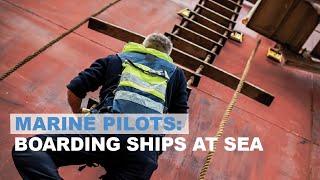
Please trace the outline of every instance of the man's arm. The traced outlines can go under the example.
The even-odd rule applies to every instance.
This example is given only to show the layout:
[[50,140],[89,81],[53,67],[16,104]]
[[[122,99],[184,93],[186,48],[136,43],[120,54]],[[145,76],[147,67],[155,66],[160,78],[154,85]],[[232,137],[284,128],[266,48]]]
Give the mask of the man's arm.
[[81,105],[82,99],[86,96],[87,92],[96,90],[104,83],[105,79],[105,71],[107,71],[108,65],[108,57],[96,60],[90,67],[79,73],[79,75],[72,80],[67,86],[68,90],[67,91],[67,96],[68,102],[71,108],[73,113],[81,113]]
[[71,108],[73,113],[81,113],[81,105],[82,99],[76,96],[73,92],[68,89],[67,92],[67,96],[68,102]]
[[173,88],[170,105],[168,111],[170,113],[187,113],[188,111],[188,100],[187,85],[183,70],[179,68],[177,68],[175,76],[175,82]]

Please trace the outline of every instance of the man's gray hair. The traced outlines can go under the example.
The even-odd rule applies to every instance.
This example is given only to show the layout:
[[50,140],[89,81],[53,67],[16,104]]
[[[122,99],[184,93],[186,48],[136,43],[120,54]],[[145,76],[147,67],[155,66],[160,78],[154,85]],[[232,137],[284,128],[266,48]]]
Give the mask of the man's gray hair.
[[152,48],[165,53],[168,55],[170,55],[172,51],[173,46],[169,38],[168,38],[162,34],[153,33],[153,34],[148,35],[142,43],[144,47],[148,48]]

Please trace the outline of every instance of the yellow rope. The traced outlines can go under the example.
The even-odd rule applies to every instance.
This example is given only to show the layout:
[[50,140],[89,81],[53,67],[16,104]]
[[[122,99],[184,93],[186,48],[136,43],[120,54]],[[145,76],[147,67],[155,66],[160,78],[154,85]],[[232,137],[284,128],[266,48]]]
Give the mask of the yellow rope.
[[217,141],[214,141],[213,148],[213,150],[208,152],[207,157],[206,155],[205,161],[201,169],[199,177],[200,180],[204,180],[206,174],[211,161],[216,150],[217,144],[219,141],[219,140],[223,133],[225,125],[226,124],[231,112],[233,109],[237,101],[237,99],[241,91],[244,84],[245,80],[250,68],[251,63],[256,53],[261,41],[261,37],[260,37],[247,63],[242,76],[236,90],[233,95],[232,99],[228,106],[220,123],[219,128],[219,129],[216,135]]

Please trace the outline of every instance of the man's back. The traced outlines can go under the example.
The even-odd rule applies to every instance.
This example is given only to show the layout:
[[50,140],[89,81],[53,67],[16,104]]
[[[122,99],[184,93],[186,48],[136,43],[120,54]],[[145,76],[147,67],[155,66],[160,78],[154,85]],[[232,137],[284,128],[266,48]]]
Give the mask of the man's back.
[[[77,97],[84,98],[87,92],[97,90],[101,85],[100,96],[100,100],[110,97],[106,103],[107,106],[112,106],[114,94],[113,93],[114,90],[118,85],[123,68],[121,59],[116,55],[108,55],[110,56],[96,60],[90,67],[83,71],[76,77],[67,85],[68,89],[74,93]],[[175,72],[170,79],[167,86],[166,95],[166,105],[169,113],[187,113],[188,106],[187,105],[187,99],[188,97],[186,89],[186,81],[183,72],[180,68],[176,68]]]

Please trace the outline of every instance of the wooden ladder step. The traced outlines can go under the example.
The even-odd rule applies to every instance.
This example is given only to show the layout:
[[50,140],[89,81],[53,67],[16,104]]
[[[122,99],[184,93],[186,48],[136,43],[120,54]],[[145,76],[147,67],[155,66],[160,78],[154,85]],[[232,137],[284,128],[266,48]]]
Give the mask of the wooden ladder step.
[[187,53],[201,59],[205,59],[208,54],[212,55],[211,56],[211,62],[216,57],[216,53],[210,51],[196,44],[181,37],[177,35],[171,34],[173,33],[167,33],[166,31],[165,36],[170,37],[172,43],[174,47]]
[[171,32],[176,32],[174,31],[179,30],[177,35],[185,39],[201,46],[206,49],[210,51],[211,50],[215,47],[213,46],[217,46],[217,49],[216,54],[219,54],[220,51],[223,46],[223,45],[203,35],[189,29],[185,27],[179,25],[175,25],[173,31]]
[[[242,5],[244,0],[240,0],[240,3],[239,0],[230,0],[233,2],[237,4],[238,4]],[[247,1],[251,1],[253,0],[249,0]]]
[[196,7],[196,9],[199,8],[198,14],[202,15],[212,20],[213,21],[218,23],[223,26],[231,29],[235,26],[236,22],[223,15],[212,10],[203,6],[198,4]]
[[[222,46],[225,43],[228,38],[227,36],[223,35],[223,34],[211,29],[204,25],[200,23],[190,19],[191,18],[183,18],[181,24],[185,24],[183,23],[187,22],[189,23],[185,26],[189,29],[200,34],[209,38],[217,42],[222,38],[223,39]],[[202,22],[200,18],[198,16],[198,21],[199,19],[201,23]],[[228,30],[230,34],[232,32]]]
[[195,21],[209,28],[210,29],[215,31],[223,35],[228,36],[230,35],[233,30],[230,28],[228,28],[208,18],[200,14],[193,11],[191,11],[190,14],[194,16],[193,21]]
[[123,28],[119,26],[115,25],[93,17],[92,16],[89,20],[88,27],[89,28],[104,34],[112,37],[119,40],[126,42],[134,42],[141,43],[143,42],[145,37],[142,35]]
[[202,6],[206,7],[227,17],[230,19],[231,19],[234,14],[236,19],[237,18],[239,14],[240,13],[236,12],[233,10],[223,5],[218,3],[211,0],[206,0],[205,2],[204,0],[204,5]]
[[[235,12],[239,12],[241,8],[241,4],[239,4],[233,1],[229,0],[213,0],[213,1],[218,3],[224,6],[229,8],[230,9],[234,10]],[[235,11],[236,8],[238,8],[238,11]]]

